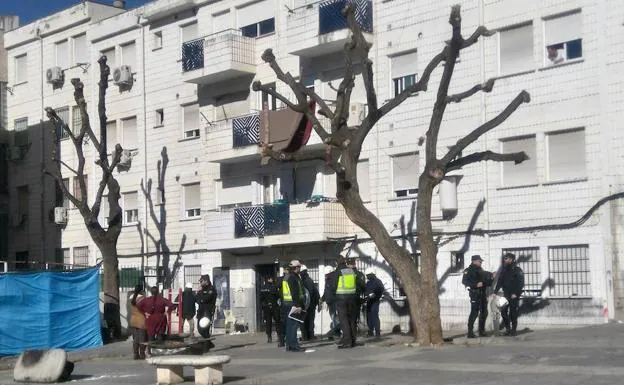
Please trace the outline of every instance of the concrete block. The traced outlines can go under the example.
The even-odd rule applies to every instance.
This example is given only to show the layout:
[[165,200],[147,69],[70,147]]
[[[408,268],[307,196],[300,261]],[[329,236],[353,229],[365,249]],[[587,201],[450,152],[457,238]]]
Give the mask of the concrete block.
[[197,367],[194,372],[195,382],[196,385],[219,385],[223,384],[223,377],[222,364],[216,364],[211,366],[201,367]]
[[67,361],[67,355],[65,351],[61,349],[53,349],[51,350],[31,350],[23,352],[18,358],[14,370],[14,381],[19,382],[42,383],[54,383],[64,381],[68,379],[74,367],[73,363]]
[[157,384],[162,385],[171,384],[175,384],[184,382],[183,373],[183,366],[179,365],[173,365],[169,366],[157,366]]

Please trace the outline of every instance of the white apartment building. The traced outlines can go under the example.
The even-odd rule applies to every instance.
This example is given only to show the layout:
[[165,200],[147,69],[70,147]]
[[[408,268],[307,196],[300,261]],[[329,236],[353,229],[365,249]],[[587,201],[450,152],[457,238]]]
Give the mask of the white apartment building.
[[[44,119],[43,106],[53,107],[76,125],[70,78],[81,77],[97,132],[97,59],[105,53],[112,71],[107,102],[109,148],[116,142],[136,153],[129,172],[119,172],[125,225],[118,245],[123,285],[132,286],[140,265],[155,267],[158,254],[154,241],[164,236],[178,267],[174,288],[197,281],[200,274],[210,274],[219,291],[219,318],[227,308],[254,331],[259,322],[258,288],[263,277],[294,257],[303,261],[322,289],[324,266],[331,264],[339,252],[357,256],[360,268],[375,267],[390,294],[382,309],[382,330],[408,326],[406,303],[393,273],[366,234],[349,222],[335,196],[335,177],[322,162],[261,165],[256,144],[260,134],[259,112],[264,101],[274,110],[281,104],[251,90],[252,81],[275,82],[273,71],[259,57],[265,49],[272,48],[281,65],[330,102],[343,73],[342,46],[349,34],[340,13],[347,0],[310,1],[306,0],[159,0],[130,11],[87,1],[6,34],[12,95],[7,99],[9,128],[17,133]],[[620,174],[624,164],[621,157],[624,71],[624,5],[614,0],[598,3],[587,0],[558,1],[462,0],[463,33],[467,36],[481,23],[497,33],[461,53],[450,92],[461,92],[492,77],[497,78],[494,91],[448,106],[440,138],[440,153],[477,126],[497,115],[523,88],[531,93],[531,103],[523,106],[502,125],[471,146],[468,151],[528,152],[530,160],[518,165],[490,163],[474,164],[449,178],[451,207],[457,199],[457,213],[443,213],[439,196],[433,200],[434,227],[440,234],[438,265],[443,323],[446,328],[464,328],[470,304],[460,278],[473,253],[482,255],[488,270],[497,270],[502,252],[515,251],[525,272],[526,288],[522,324],[583,324],[623,317],[624,297],[621,242],[622,200],[607,201],[587,218],[579,221],[599,200],[624,189]],[[358,172],[363,198],[396,238],[418,256],[414,216],[418,177],[424,167],[424,155],[418,139],[426,133],[441,70],[435,71],[428,92],[416,94],[380,122],[366,140]],[[386,101],[414,81],[450,36],[448,17],[453,2],[356,0],[358,19],[373,45],[371,52],[379,101]],[[12,229],[8,261],[24,258],[80,265],[97,263],[98,251],[89,238],[79,214],[67,202],[53,200],[54,181],[40,181],[41,144],[56,142],[49,131],[34,138],[29,128],[26,154],[11,161],[10,189],[16,191],[15,212],[39,210],[45,226],[30,214]],[[365,91],[360,77],[352,94],[352,124],[364,113]],[[54,206],[68,207],[68,223],[61,229],[46,217]],[[87,145],[90,200],[98,182],[94,151]],[[60,138],[61,158],[70,165],[76,163],[72,143]],[[164,175],[162,195],[156,189],[163,148],[169,159]],[[50,84],[45,76],[52,67],[60,67],[65,81]],[[315,133],[302,151],[325,151]],[[330,320],[317,316],[317,331],[327,331]],[[45,253],[37,241],[44,232],[48,240]],[[152,188],[147,197],[140,188],[150,180]],[[277,82],[276,89],[289,95],[286,85]],[[158,224],[165,215],[166,230]]]

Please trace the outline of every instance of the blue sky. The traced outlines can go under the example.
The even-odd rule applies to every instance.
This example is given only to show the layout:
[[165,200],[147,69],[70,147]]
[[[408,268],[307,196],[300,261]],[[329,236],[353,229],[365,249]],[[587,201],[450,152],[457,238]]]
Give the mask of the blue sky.
[[[49,15],[58,11],[72,6],[80,2],[80,0],[0,0],[0,15],[17,15],[20,19],[20,25],[24,25],[39,18]],[[147,2],[147,0],[126,0],[126,9],[134,8]],[[112,4],[113,0],[99,0],[96,2],[104,3],[108,3]]]

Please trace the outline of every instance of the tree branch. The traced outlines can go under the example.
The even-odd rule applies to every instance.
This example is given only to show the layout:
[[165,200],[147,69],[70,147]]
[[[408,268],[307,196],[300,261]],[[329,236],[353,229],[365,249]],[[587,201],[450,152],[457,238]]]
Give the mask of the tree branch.
[[494,85],[495,79],[490,79],[483,84],[479,84],[464,92],[458,94],[452,95],[447,96],[446,103],[459,103],[464,99],[469,97],[475,94],[480,91],[488,93],[492,91]]
[[528,92],[524,90],[518,94],[506,108],[494,118],[486,122],[458,141],[441,160],[442,164],[446,165],[451,162],[451,160],[457,157],[461,151],[463,151],[467,146],[471,144],[484,134],[503,123],[521,104],[530,102],[530,96]]
[[65,122],[59,117],[54,109],[49,107],[45,107],[46,114],[48,118],[52,123],[55,128],[55,136],[59,129],[68,135],[73,143],[76,139],[76,138],[66,122]]
[[469,47],[476,43],[481,36],[489,37],[494,35],[496,33],[493,31],[491,31],[487,29],[487,28],[483,26],[479,26],[468,39],[463,40],[462,44],[461,49],[464,49]]
[[450,162],[446,167],[446,172],[448,172],[460,169],[465,166],[470,164],[489,160],[499,162],[507,162],[512,161],[516,164],[519,164],[529,159],[528,155],[524,152],[508,153],[503,154],[490,151],[485,151],[481,152],[477,152],[457,159]]

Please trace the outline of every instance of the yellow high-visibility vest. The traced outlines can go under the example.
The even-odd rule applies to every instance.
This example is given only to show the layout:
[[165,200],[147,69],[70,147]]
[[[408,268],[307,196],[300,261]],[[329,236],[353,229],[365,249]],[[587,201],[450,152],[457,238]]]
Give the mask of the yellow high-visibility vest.
[[336,295],[356,295],[356,274],[353,269],[346,268],[341,270],[341,274],[338,279],[338,285],[336,291]]
[[[288,274],[283,277],[282,284],[282,298],[283,302],[293,302],[293,300],[290,286],[287,282],[290,276],[290,274]],[[300,282],[298,291],[299,293],[299,297],[302,298],[304,294],[303,291],[302,285]]]

